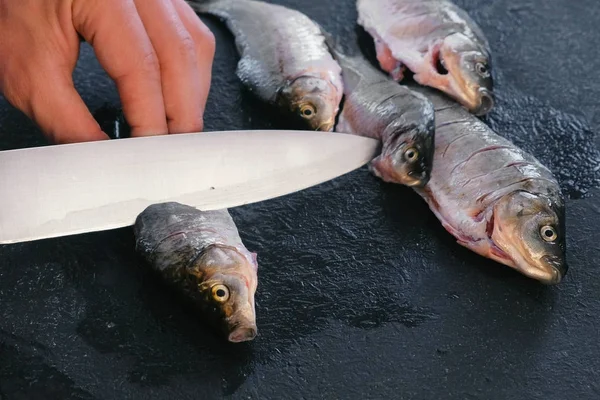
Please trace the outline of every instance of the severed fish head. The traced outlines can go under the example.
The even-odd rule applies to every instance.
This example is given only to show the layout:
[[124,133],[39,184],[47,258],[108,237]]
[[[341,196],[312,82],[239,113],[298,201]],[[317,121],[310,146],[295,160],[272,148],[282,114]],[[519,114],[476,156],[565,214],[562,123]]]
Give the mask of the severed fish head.
[[491,58],[488,52],[465,35],[457,33],[446,37],[439,47],[438,53],[433,55],[434,67],[440,76],[439,89],[445,92],[459,102],[471,112],[476,115],[481,116],[486,114],[494,107],[493,80],[491,73]]
[[523,191],[516,191],[501,198],[495,205],[492,219],[488,224],[488,234],[496,247],[492,248],[492,258],[516,269],[525,275],[547,284],[557,284],[561,282],[568,270],[566,262],[565,244],[564,205],[551,200],[547,197],[533,194]]
[[196,260],[188,272],[195,283],[190,292],[207,318],[214,326],[225,334],[230,342],[236,343],[253,340],[257,334],[254,299],[257,286],[257,266],[255,260],[251,261],[234,248],[220,245],[212,245]]
[[[388,137],[391,138],[384,143],[381,154],[372,161],[369,166],[372,173],[381,179],[386,182],[400,184],[412,187],[424,187],[429,181],[433,162],[434,142],[434,130],[432,125],[431,129],[414,129],[407,132],[402,129],[398,130]],[[396,127],[392,125],[388,129],[395,129]]]
[[279,92],[279,104],[301,120],[310,130],[316,130],[329,132],[333,130],[337,113],[339,109],[340,94],[335,86],[329,80],[312,76],[302,76],[292,81]]

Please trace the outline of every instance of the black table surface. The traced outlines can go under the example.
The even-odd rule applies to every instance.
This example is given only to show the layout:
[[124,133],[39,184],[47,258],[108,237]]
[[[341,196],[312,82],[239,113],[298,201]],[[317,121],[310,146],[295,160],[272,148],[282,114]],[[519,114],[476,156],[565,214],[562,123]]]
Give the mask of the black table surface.
[[[600,71],[600,3],[596,0],[458,0],[484,28],[494,50],[498,106],[485,120],[500,133],[534,154],[555,172],[566,192],[569,273],[561,285],[549,288],[458,246],[416,194],[407,188],[381,183],[364,168],[317,187],[282,198],[231,210],[248,248],[259,253],[259,287],[256,298],[259,335],[252,343],[230,345],[215,337],[196,316],[158,282],[135,253],[131,228],[0,247],[0,399],[183,399],[244,398],[345,399],[350,398],[459,399],[600,399],[600,279],[599,275],[600,161],[598,150]],[[218,38],[213,81],[206,117],[206,130],[286,127],[284,122],[243,91],[235,75],[237,56],[232,37],[220,21],[202,17]],[[359,46],[371,58],[374,46],[357,27],[353,0],[304,1],[276,0],[306,13],[350,46]],[[117,91],[98,64],[90,48],[84,45],[75,76],[76,84],[89,107],[108,130],[120,106]],[[5,150],[46,144],[35,125],[0,98],[0,149]]]

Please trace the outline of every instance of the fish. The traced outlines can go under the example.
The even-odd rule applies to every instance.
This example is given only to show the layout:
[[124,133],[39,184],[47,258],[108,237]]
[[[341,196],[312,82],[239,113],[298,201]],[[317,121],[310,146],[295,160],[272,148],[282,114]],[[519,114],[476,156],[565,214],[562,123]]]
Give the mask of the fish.
[[234,36],[237,50],[240,55],[236,73],[241,82],[260,99],[293,117],[307,129],[331,132],[333,128],[343,94],[343,87],[340,68],[329,52],[318,24],[301,12],[279,5],[253,0],[186,0],[196,12],[212,15],[224,21]]
[[568,270],[566,255],[565,204],[561,188],[553,173],[534,156],[493,131],[490,127],[448,96],[434,89],[412,83],[409,87],[430,99],[435,107],[436,142],[431,177],[427,185],[421,188],[413,188],[425,201],[446,230],[456,238],[459,244],[481,255],[513,268],[522,274],[547,285],[555,285],[563,280]]
[[389,77],[372,66],[370,62],[360,55],[346,55],[336,44],[330,44],[331,51],[341,67],[345,93],[343,105],[336,128],[337,132],[366,136],[381,140],[382,144],[381,154],[371,161],[369,165],[370,171],[385,182],[401,184],[408,186],[423,186],[428,182],[432,166],[435,134],[434,111],[433,104],[424,96],[392,81]]
[[373,38],[379,66],[398,82],[402,81],[407,68],[414,74],[413,78],[417,83],[440,90],[460,103],[472,113],[478,116],[483,116],[492,110],[495,103],[491,46],[483,31],[467,12],[448,0],[357,0],[358,24]]
[[242,241],[234,221],[227,209],[206,211],[202,211],[190,206],[174,202],[152,204],[137,216],[134,226],[134,232],[136,240],[136,251],[167,284],[181,293],[197,307],[205,322],[233,343],[252,341],[257,335],[255,304],[255,295],[258,284],[257,272],[258,268],[257,254],[247,250]]

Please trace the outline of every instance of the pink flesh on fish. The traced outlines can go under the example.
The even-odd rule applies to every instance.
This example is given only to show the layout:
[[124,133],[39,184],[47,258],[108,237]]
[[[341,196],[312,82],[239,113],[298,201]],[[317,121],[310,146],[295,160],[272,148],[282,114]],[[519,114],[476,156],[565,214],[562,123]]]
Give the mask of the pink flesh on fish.
[[452,97],[472,112],[479,115],[487,114],[493,107],[493,80],[491,76],[491,55],[488,42],[482,31],[466,12],[447,0],[357,0],[358,22],[374,39],[379,65],[395,80],[400,81],[404,79],[404,71],[406,67],[413,72],[415,81],[420,84],[438,89]]

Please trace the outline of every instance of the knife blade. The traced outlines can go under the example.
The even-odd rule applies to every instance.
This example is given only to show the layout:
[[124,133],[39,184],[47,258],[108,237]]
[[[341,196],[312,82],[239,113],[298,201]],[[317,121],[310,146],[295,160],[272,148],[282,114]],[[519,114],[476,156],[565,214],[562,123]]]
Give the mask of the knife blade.
[[205,210],[230,208],[267,200],[296,192],[331,180],[363,166],[375,157],[380,144],[377,140],[348,134],[312,131],[250,130],[195,133],[124,139],[0,151],[0,245],[120,228],[133,225],[137,216],[148,206],[160,202],[175,201]]

